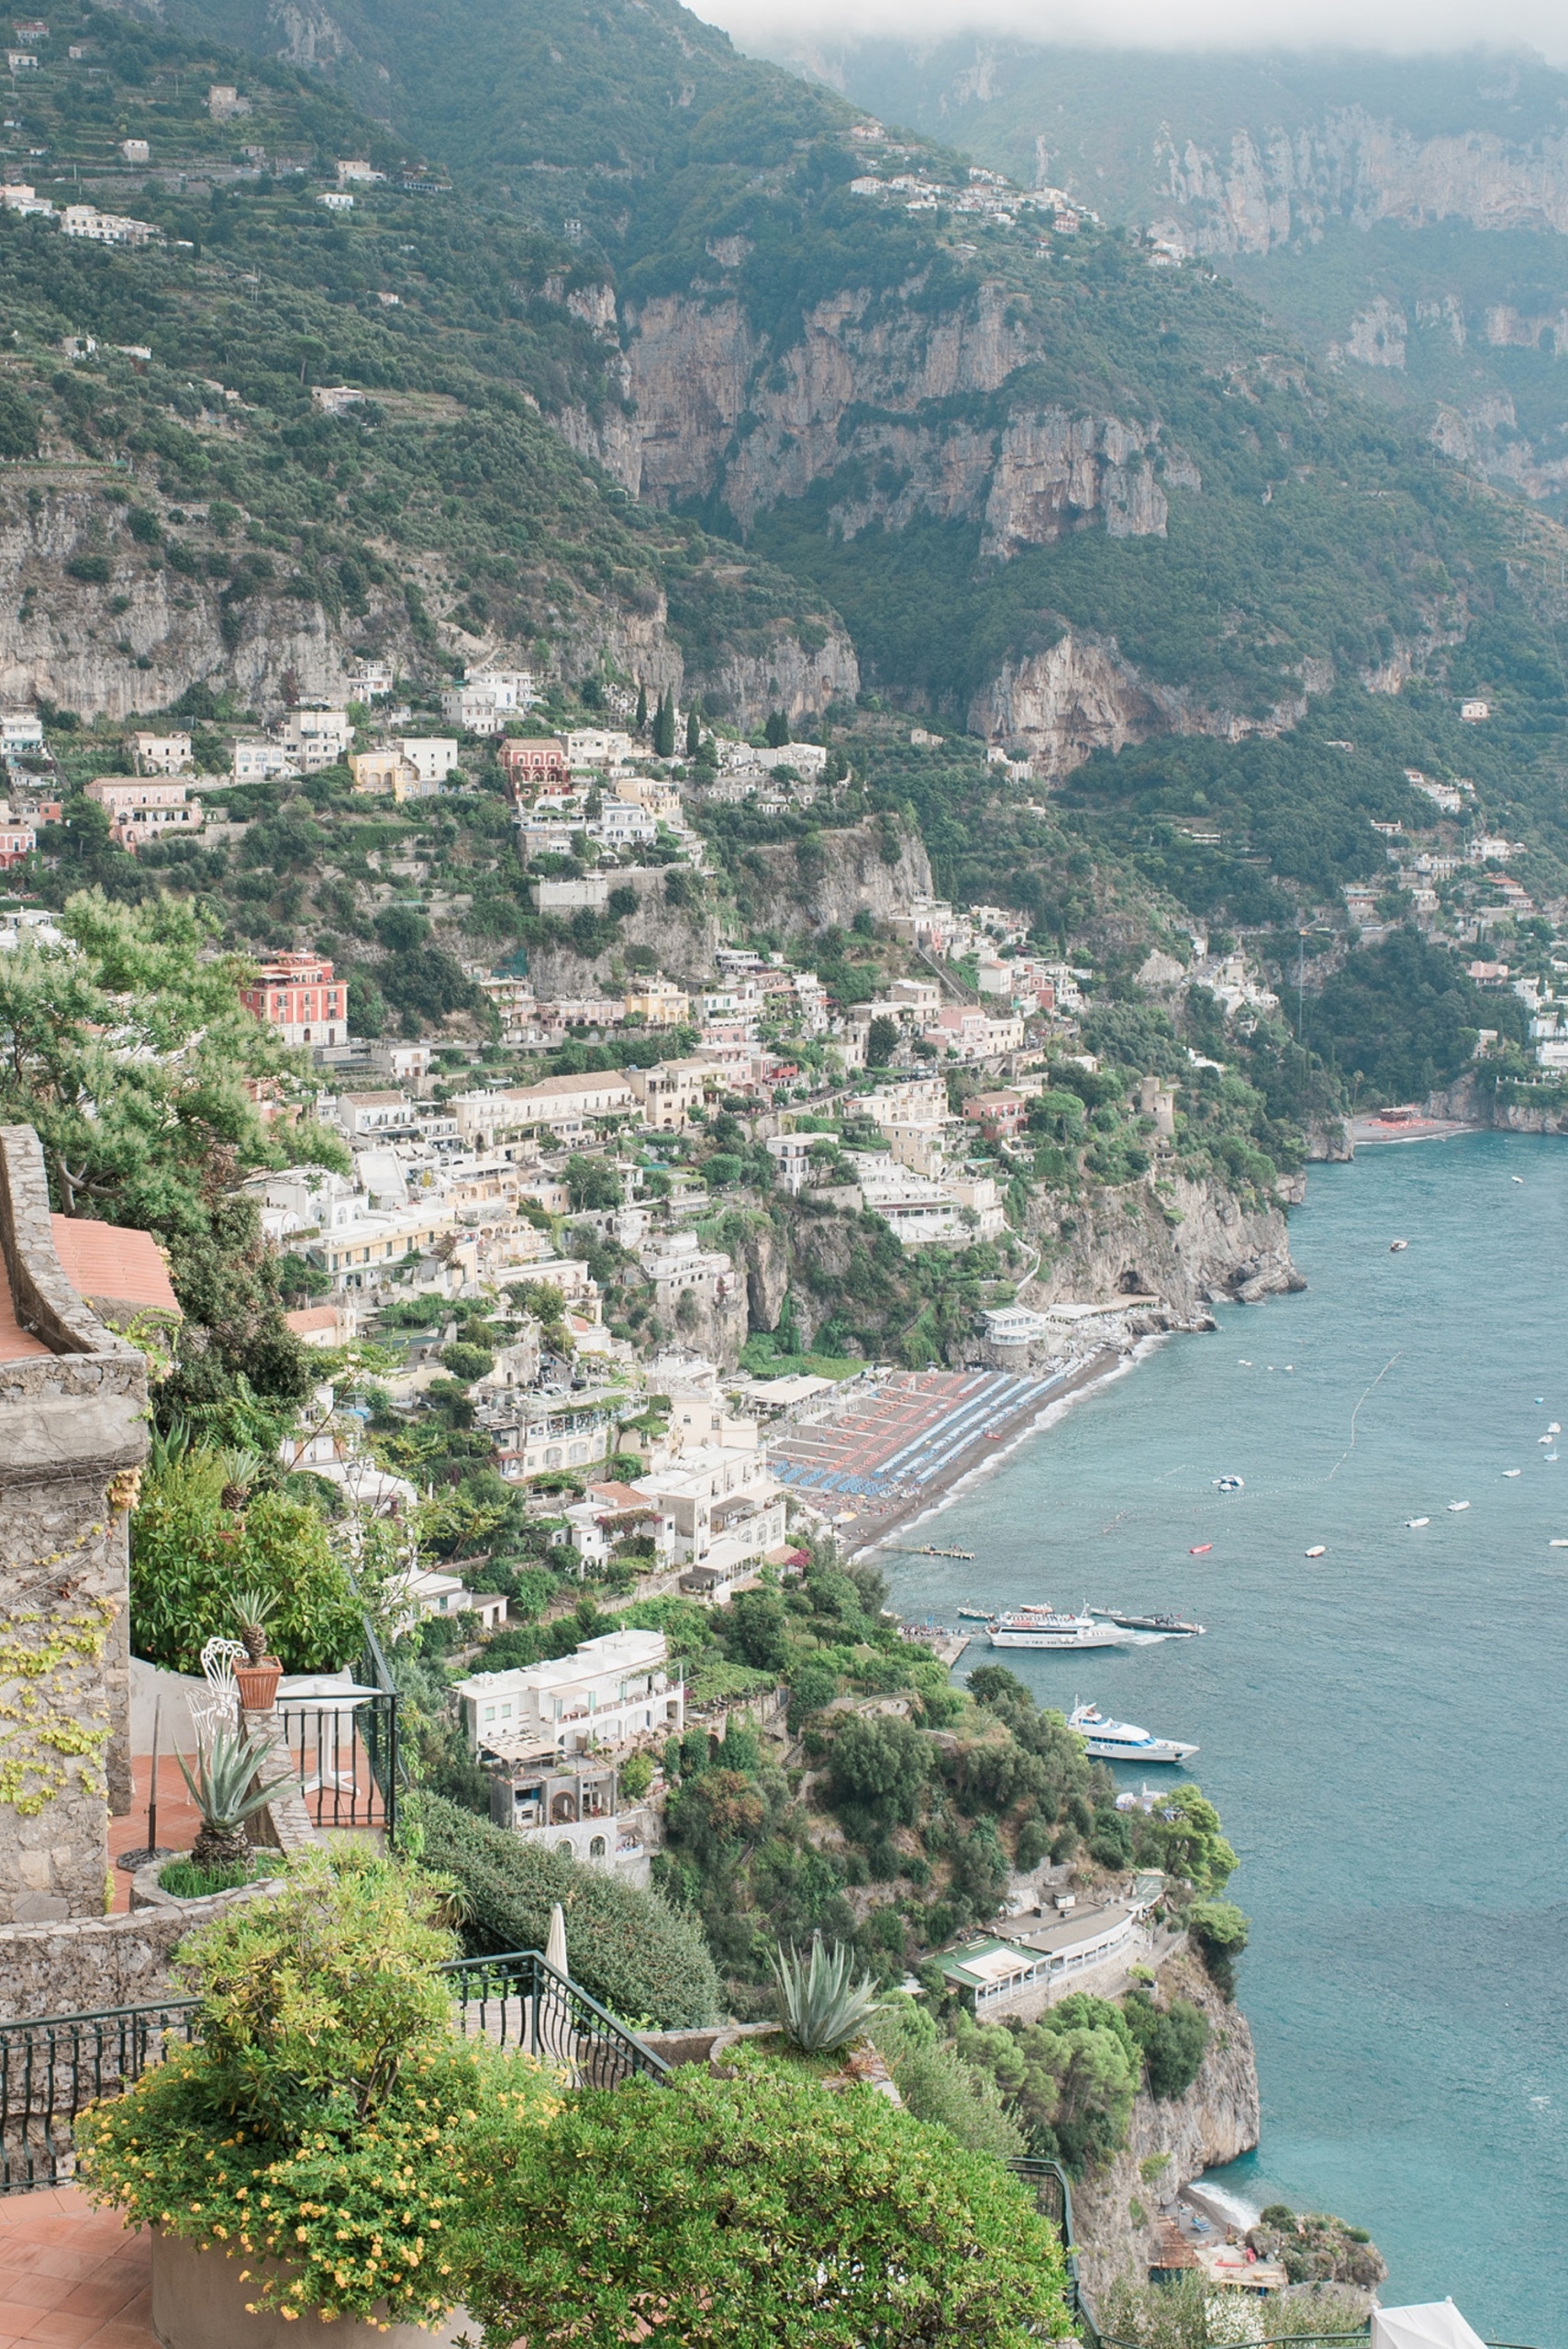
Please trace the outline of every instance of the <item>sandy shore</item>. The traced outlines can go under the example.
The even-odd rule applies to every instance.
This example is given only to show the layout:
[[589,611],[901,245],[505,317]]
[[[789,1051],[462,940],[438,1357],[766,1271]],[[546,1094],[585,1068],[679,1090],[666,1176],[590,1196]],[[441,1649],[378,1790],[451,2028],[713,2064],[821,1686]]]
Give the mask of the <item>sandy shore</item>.
[[851,1521],[838,1527],[840,1541],[851,1557],[877,1549],[943,1507],[969,1478],[993,1469],[1029,1436],[1051,1425],[1073,1397],[1131,1364],[1145,1341],[1129,1351],[1104,1347],[1042,1390],[956,1456],[915,1494],[881,1501],[866,1500]]

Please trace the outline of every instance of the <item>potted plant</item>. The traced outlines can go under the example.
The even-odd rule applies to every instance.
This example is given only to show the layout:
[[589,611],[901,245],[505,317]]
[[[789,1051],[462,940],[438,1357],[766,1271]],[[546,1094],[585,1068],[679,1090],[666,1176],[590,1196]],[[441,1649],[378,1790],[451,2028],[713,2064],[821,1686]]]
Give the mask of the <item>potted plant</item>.
[[232,1604],[236,1630],[246,1651],[247,1664],[236,1665],[235,1675],[243,1706],[249,1711],[271,1711],[274,1706],[283,1667],[280,1660],[267,1653],[267,1626],[276,1610],[276,1594],[253,1586],[236,1593]]
[[263,1783],[259,1778],[260,1768],[272,1758],[272,1750],[267,1740],[221,1730],[206,1742],[198,1742],[195,1773],[182,1756],[178,1756],[181,1771],[201,1814],[202,1825],[190,1858],[196,1868],[207,1871],[229,1870],[249,1862],[251,1849],[245,1823],[292,1779],[287,1771]]
[[164,2349],[215,2349],[217,2343],[294,2349],[436,2349],[466,2322],[458,2237],[479,2226],[495,2185],[561,2108],[559,2080],[533,2057],[453,2032],[450,1987],[437,1969],[456,1949],[439,1921],[443,1884],[399,1860],[350,1847],[295,1854],[270,1893],[231,1909],[183,1943],[179,1969],[201,1994],[192,2043],[174,2043],[124,2095],[93,2106],[75,2125],[80,2169],[95,2199],[152,2228],[152,2327]]

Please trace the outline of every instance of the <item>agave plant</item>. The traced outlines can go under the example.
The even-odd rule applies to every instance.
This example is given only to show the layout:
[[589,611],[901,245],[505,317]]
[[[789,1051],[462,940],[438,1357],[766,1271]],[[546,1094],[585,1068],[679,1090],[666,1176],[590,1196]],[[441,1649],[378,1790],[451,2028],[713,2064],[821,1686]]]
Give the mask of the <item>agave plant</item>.
[[245,1445],[230,1445],[220,1448],[217,1455],[224,1478],[220,1495],[221,1507],[234,1513],[242,1512],[261,1467],[261,1454]]
[[244,1824],[274,1795],[292,1781],[289,1772],[250,1786],[272,1751],[269,1742],[228,1731],[218,1731],[206,1742],[198,1741],[195,1772],[180,1755],[180,1767],[201,1815],[202,1826],[193,1850],[193,1862],[198,1868],[217,1869],[241,1865],[250,1854]]
[[879,2003],[871,1976],[853,1978],[855,1954],[851,1948],[837,1943],[826,1947],[819,1933],[814,1934],[809,1955],[804,1957],[798,1950],[775,1953],[772,1964],[779,1993],[781,2018],[786,2034],[806,2053],[829,2052],[843,2046],[855,2037],[877,2010]]
[[231,1602],[235,1628],[245,1648],[250,1664],[261,1664],[267,1653],[267,1625],[276,1611],[277,1594],[254,1587],[236,1592]]

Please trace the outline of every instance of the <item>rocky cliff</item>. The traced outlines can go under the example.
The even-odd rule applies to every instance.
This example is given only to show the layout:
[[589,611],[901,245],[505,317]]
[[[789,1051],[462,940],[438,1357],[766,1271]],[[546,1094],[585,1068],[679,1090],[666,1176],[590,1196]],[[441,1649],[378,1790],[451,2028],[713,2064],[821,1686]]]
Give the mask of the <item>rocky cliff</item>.
[[935,894],[928,852],[919,834],[889,829],[884,823],[870,818],[859,825],[808,834],[799,840],[749,848],[735,861],[734,880],[738,903],[744,918],[781,937],[835,927],[849,929],[859,912],[869,912],[874,921],[884,920],[916,896]]
[[1148,1183],[1098,1191],[1063,1215],[1060,1199],[1038,1200],[1031,1214],[1031,1231],[1044,1240],[1049,1254],[1019,1301],[1032,1305],[1059,1301],[1106,1301],[1123,1295],[1153,1295],[1161,1304],[1146,1310],[1149,1330],[1211,1327],[1208,1308],[1220,1299],[1251,1303],[1306,1286],[1291,1260],[1287,1227],[1283,1208],[1251,1206],[1216,1181],[1195,1183],[1177,1174],[1162,1197]]
[[1260,2132],[1260,2095],[1253,2045],[1245,2016],[1223,2001],[1195,1957],[1180,1954],[1161,1967],[1158,1995],[1162,2002],[1180,1996],[1201,2008],[1210,2022],[1210,2039],[1202,2066],[1193,2084],[1181,2097],[1162,2101],[1142,2091],[1133,2104],[1126,2148],[1106,2168],[1074,2186],[1073,2201],[1081,2278],[1091,2300],[1122,2276],[1142,2283],[1157,2246],[1152,2223],[1161,2207],[1207,2168],[1226,2163],[1256,2146]]
[[[0,697],[11,703],[47,699],[83,715],[119,719],[167,707],[196,683],[229,693],[269,717],[288,699],[343,701],[349,674],[368,645],[406,674],[517,660],[517,645],[443,617],[461,604],[457,561],[369,540],[391,575],[368,586],[355,609],[327,606],[281,561],[211,529],[203,511],[173,507],[140,481],[132,505],[110,467],[63,460],[17,469],[0,490]],[[860,688],[853,645],[831,616],[747,625],[744,596],[729,594],[739,622],[729,633],[706,619],[694,663],[689,663],[662,593],[626,600],[578,592],[562,618],[554,659],[570,678],[605,664],[658,692],[699,686],[712,707],[751,727],[782,707],[793,720],[808,719]],[[163,543],[130,535],[126,518],[133,510],[154,517]],[[415,626],[410,600],[422,607],[423,628]],[[184,567],[166,560],[172,540]]]
[[1165,132],[1155,150],[1170,207],[1156,228],[1191,252],[1216,257],[1266,253],[1298,238],[1319,235],[1329,219],[1340,217],[1364,229],[1383,221],[1411,228],[1455,218],[1486,229],[1521,228],[1568,231],[1568,134],[1560,132],[1525,142],[1482,129],[1426,136],[1352,105],[1329,108],[1318,122],[1291,128],[1237,128],[1225,147]]

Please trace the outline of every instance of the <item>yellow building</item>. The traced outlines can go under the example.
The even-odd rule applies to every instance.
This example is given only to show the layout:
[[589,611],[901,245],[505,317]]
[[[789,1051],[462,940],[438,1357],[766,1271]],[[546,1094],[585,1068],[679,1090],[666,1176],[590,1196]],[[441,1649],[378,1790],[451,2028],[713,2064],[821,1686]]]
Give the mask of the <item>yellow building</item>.
[[624,999],[624,1016],[629,1019],[639,1016],[647,1026],[674,1026],[682,1024],[688,1018],[689,1005],[685,993],[670,981],[655,974],[651,978],[633,982],[628,987]]

